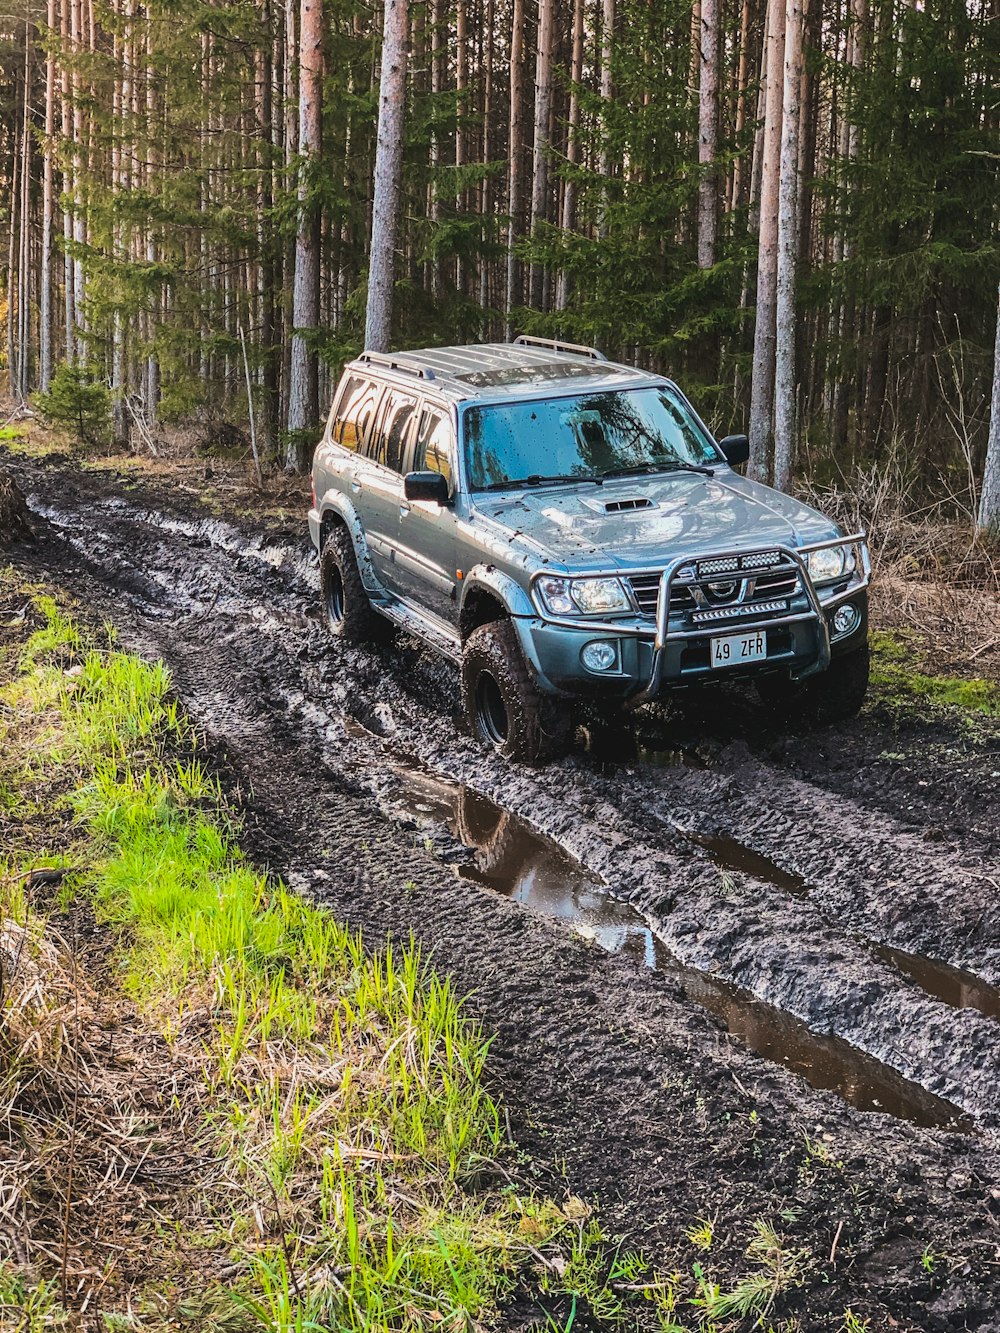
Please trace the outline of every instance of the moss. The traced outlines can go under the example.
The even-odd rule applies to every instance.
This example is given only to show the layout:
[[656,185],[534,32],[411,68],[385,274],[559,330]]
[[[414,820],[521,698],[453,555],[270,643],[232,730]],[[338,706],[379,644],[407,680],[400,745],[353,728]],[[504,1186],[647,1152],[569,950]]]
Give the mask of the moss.
[[995,715],[1000,715],[1000,684],[984,679],[955,677],[926,671],[927,660],[915,637],[898,631],[875,631],[872,635],[872,688],[877,697],[884,703],[892,706],[913,708],[930,704]]

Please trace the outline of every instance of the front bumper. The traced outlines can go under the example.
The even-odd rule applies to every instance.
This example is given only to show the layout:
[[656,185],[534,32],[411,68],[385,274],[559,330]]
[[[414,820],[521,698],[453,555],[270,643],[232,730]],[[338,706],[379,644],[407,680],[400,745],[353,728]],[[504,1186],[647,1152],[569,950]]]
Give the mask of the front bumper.
[[[860,647],[867,637],[867,592],[872,568],[863,533],[798,548],[771,546],[767,548],[796,567],[800,584],[781,614],[755,614],[752,604],[722,608],[710,624],[693,624],[689,616],[669,610],[678,571],[699,565],[698,557],[677,557],[660,575],[655,617],[616,619],[601,622],[551,617],[521,617],[515,621],[526,657],[541,689],[558,694],[617,697],[636,707],[655,698],[662,690],[703,681],[754,676],[780,670],[799,680],[826,669],[833,657]],[[767,633],[767,657],[746,665],[712,669],[710,662],[710,642],[712,637],[757,631]],[[809,575],[805,557],[815,550],[846,545],[854,550],[854,568],[849,577],[829,589],[817,589]],[[601,671],[587,670],[582,657],[584,646],[596,640],[615,644],[615,666]],[[845,602],[851,602],[859,612],[858,624],[848,632],[837,636],[831,624],[834,611]],[[712,561],[752,557],[760,553],[745,551],[712,555]]]

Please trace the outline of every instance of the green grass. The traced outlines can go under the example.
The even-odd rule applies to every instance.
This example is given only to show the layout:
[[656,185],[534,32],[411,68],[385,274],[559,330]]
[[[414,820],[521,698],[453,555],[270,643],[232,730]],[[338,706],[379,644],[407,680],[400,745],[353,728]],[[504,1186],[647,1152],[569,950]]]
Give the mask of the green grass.
[[983,713],[993,716],[1000,715],[1000,684],[980,678],[961,678],[929,673],[923,669],[925,662],[913,640],[897,632],[875,631],[872,635],[872,687],[885,703],[909,708],[930,704]]
[[[34,597],[43,622],[17,654],[17,673],[0,690],[0,741],[12,715],[31,723],[0,763],[0,790],[7,807],[51,814],[64,805],[74,820],[73,863],[86,867],[68,880],[113,943],[114,983],[166,1037],[178,1065],[195,1070],[197,1112],[185,1132],[210,1166],[194,1216],[163,1216],[146,1286],[102,1298],[105,1328],[163,1333],[188,1321],[213,1333],[265,1330],[300,1333],[329,1329],[401,1333],[437,1327],[450,1332],[495,1326],[515,1290],[537,1305],[536,1328],[568,1331],[578,1324],[669,1333],[722,1333],[744,1319],[762,1328],[782,1294],[803,1282],[809,1256],[787,1247],[769,1224],[759,1220],[746,1253],[750,1267],[724,1288],[691,1257],[686,1274],[657,1275],[640,1255],[609,1245],[591,1208],[578,1198],[559,1204],[518,1184],[502,1110],[483,1082],[490,1043],[448,983],[429,968],[416,947],[387,944],[375,955],[331,915],[247,862],[237,844],[238,825],[197,753],[197,737],[172,698],[168,671],[119,651],[111,633],[96,647],[50,597]],[[36,1282],[0,1269],[0,1298],[25,1308],[25,1333],[64,1322],[51,1273]],[[16,885],[25,866],[68,862],[65,848],[45,859],[36,845],[24,863],[0,865],[6,915],[28,920],[32,912]],[[707,1252],[716,1238],[716,1218],[692,1223],[685,1234],[693,1251]],[[240,1271],[227,1283],[199,1271],[191,1256],[220,1256]]]
[[327,912],[308,903],[243,859],[218,789],[197,758],[194,736],[171,698],[168,673],[114,648],[87,649],[75,624],[49,599],[41,598],[44,623],[20,654],[20,675],[3,691],[8,702],[39,713],[41,742],[32,759],[40,771],[59,764],[74,778],[68,798],[90,850],[91,867],[78,886],[116,939],[120,984],[175,1043],[183,1042],[196,1015],[208,1124],[227,1166],[221,1196],[233,1213],[219,1222],[239,1235],[256,1207],[255,1238],[246,1255],[251,1276],[233,1293],[252,1324],[273,1328],[403,1329],[441,1320],[491,1320],[504,1298],[535,1264],[521,1226],[544,1217],[538,1244],[549,1245],[568,1222],[556,1207],[512,1189],[478,1193],[466,1187],[506,1146],[499,1108],[482,1083],[489,1044],[448,983],[427,969],[418,949],[387,946],[374,956]]

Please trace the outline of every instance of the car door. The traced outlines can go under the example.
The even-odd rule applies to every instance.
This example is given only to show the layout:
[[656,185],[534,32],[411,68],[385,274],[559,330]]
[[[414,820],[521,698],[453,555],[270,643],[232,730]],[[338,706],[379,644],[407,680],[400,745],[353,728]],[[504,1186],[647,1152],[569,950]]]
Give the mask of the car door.
[[403,502],[402,460],[408,446],[417,404],[415,396],[391,387],[386,389],[372,427],[365,441],[366,468],[363,479],[363,494],[359,505],[376,574],[387,589],[396,593],[400,590],[396,557],[400,507]]
[[[398,509],[397,567],[398,585],[404,596],[448,623],[457,624],[458,614],[455,560],[456,544],[455,514],[453,508],[428,502],[403,500]],[[409,454],[404,460],[404,470],[440,472],[453,485],[456,474],[454,433],[447,409],[432,403],[424,403],[421,408]]]

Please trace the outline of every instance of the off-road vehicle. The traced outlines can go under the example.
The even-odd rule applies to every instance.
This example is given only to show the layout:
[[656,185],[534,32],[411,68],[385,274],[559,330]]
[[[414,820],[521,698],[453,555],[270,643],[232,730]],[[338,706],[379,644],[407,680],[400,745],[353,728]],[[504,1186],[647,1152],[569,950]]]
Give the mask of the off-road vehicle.
[[734,469],[749,456],[746,435],[716,441],[674,382],[606,358],[593,349],[522,336],[512,342],[360,356],[345,368],[313,466],[312,539],[320,553],[322,595],[332,634],[351,642],[377,638],[395,624],[460,666],[463,704],[474,734],[507,756],[535,761],[558,752],[573,733],[578,703],[632,710],[672,689],[716,679],[752,681],[767,705],[825,722],[852,717],[862,704],[868,681],[867,590],[871,568],[863,533],[846,535],[828,518],[798,500],[741,476]]

